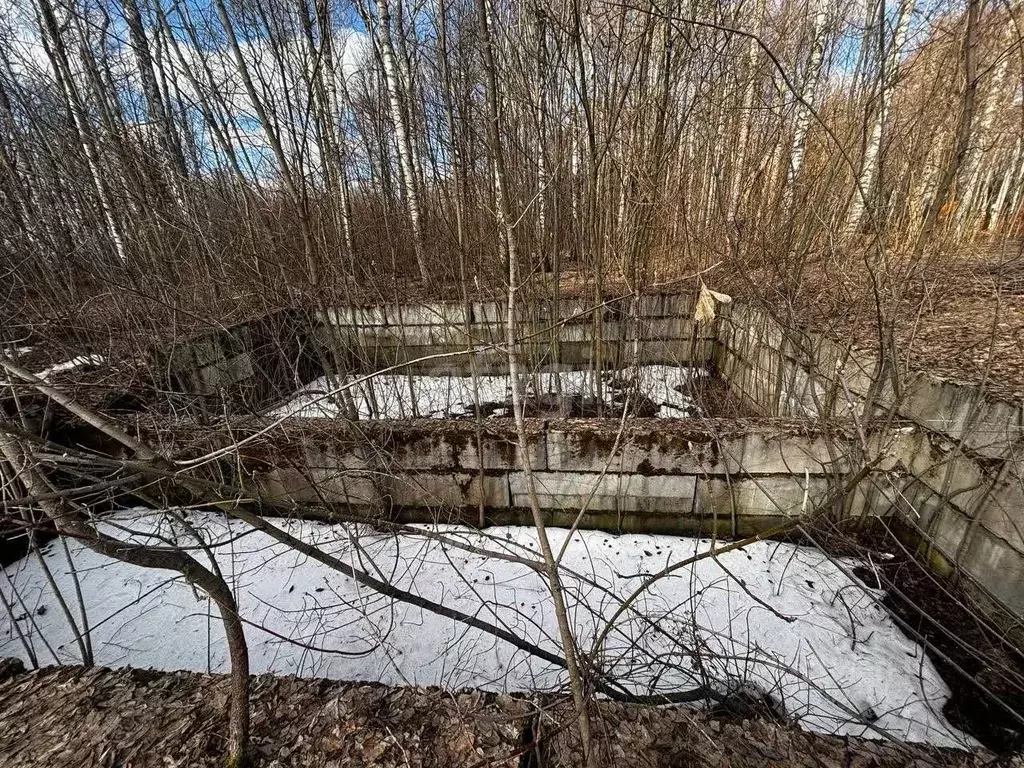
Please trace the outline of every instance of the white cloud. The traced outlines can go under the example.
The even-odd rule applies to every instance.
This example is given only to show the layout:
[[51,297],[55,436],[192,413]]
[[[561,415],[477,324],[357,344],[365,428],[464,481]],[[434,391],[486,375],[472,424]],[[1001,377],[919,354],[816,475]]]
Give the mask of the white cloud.
[[[232,125],[229,138],[236,151],[245,153],[259,177],[271,182],[277,171],[270,144],[233,52],[227,47],[223,30],[217,22],[207,27],[214,15],[194,14],[198,36],[203,45],[197,48],[179,28],[173,45],[163,38],[165,73],[185,102],[194,107],[205,100],[205,106]],[[284,40],[275,51],[266,37],[238,41],[241,57],[253,83],[256,95],[280,132],[286,153],[293,156],[302,150],[306,167],[319,166],[317,147],[308,134],[307,80],[317,67],[314,55],[299,36]],[[8,50],[15,76],[38,82],[54,82],[54,74],[42,42],[41,33],[30,5],[16,0],[0,0],[0,41]],[[124,90],[119,96],[125,106],[141,102],[141,84],[134,55],[129,47],[123,19],[110,19],[107,61]],[[342,79],[349,83],[366,64],[370,48],[367,33],[349,28],[337,28],[334,33],[337,91],[342,92]],[[124,117],[131,130],[143,136],[148,135],[143,114],[134,115],[129,107]],[[218,154],[210,130],[201,130],[198,135],[212,164]],[[150,29],[154,42],[166,33]],[[72,69],[80,71],[71,46]],[[206,47],[206,39],[219,40],[219,44]],[[179,18],[171,18],[172,27],[183,21]],[[194,108],[194,119],[199,119],[199,110]],[[199,93],[190,80],[197,80]],[[103,25],[86,25],[93,30]]]

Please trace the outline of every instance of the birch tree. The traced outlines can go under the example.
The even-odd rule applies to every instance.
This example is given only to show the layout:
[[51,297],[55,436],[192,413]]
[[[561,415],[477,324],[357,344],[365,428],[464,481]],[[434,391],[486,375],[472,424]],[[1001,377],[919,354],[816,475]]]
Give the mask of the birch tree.
[[123,264],[129,260],[122,232],[114,211],[114,205],[107,181],[100,167],[100,157],[84,100],[75,82],[75,75],[68,50],[61,32],[62,25],[58,20],[50,0],[37,0],[37,11],[42,33],[42,43],[57,81],[66,99],[67,106],[73,121],[78,141],[86,160],[90,178],[96,193],[98,204],[112,244],[119,259]]
[[[857,180],[846,223],[846,232],[848,236],[853,234],[859,226],[864,213],[866,202],[880,198],[875,191],[880,149],[885,128],[890,118],[892,95],[897,77],[900,57],[914,11],[914,0],[898,0],[893,32],[891,37],[883,47],[885,51],[878,79],[877,107],[866,142],[859,176]],[[880,0],[880,13],[879,34],[885,42],[886,0]]]
[[982,4],[980,0],[970,0],[964,13],[963,52],[963,85],[959,117],[952,151],[947,153],[947,157],[938,180],[935,191],[925,213],[925,217],[914,250],[914,256],[919,258],[936,228],[940,212],[969,151],[976,108],[978,88],[978,27]]
[[427,284],[430,280],[430,271],[425,252],[421,202],[412,139],[410,134],[409,115],[404,100],[407,95],[403,91],[393,37],[392,20],[389,0],[375,0],[376,20],[372,18],[361,2],[360,10],[380,50],[392,121],[395,129],[405,203],[412,230],[416,260],[421,282]]
[[793,119],[793,133],[786,179],[784,202],[784,209],[788,210],[791,206],[795,184],[800,175],[803,166],[806,149],[806,136],[812,117],[811,113],[816,99],[819,81],[822,73],[822,63],[826,42],[825,37],[829,14],[829,3],[825,0],[808,0],[811,18],[811,38],[809,42],[809,52],[805,65],[803,81]]
[[957,232],[962,235],[968,230],[973,228],[970,223],[976,214],[979,200],[985,195],[985,183],[984,162],[987,155],[992,155],[987,150],[986,144],[990,142],[997,104],[1005,90],[1007,74],[1009,70],[1009,57],[1001,55],[992,73],[991,87],[985,94],[981,107],[970,130],[971,137],[962,162],[962,166],[957,172],[958,202],[954,222]]

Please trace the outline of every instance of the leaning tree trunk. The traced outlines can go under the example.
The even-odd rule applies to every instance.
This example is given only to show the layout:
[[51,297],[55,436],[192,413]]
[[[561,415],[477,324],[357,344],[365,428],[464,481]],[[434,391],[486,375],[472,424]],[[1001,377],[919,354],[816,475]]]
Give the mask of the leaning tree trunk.
[[101,533],[84,513],[82,507],[70,500],[52,498],[41,472],[29,453],[7,432],[0,430],[0,453],[14,469],[28,496],[39,499],[38,506],[54,525],[60,535],[78,540],[95,552],[119,561],[144,568],[168,570],[180,573],[188,583],[206,592],[218,606],[225,629],[231,664],[231,686],[227,766],[239,768],[247,763],[249,732],[249,658],[244,632],[234,597],[225,580],[179,549],[129,543]]

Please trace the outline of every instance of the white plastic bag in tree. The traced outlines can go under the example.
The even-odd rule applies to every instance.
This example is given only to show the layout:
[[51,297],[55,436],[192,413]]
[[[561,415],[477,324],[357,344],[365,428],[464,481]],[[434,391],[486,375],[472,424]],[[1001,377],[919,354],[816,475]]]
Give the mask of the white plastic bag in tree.
[[700,293],[695,309],[694,318],[698,323],[703,322],[709,322],[715,319],[717,304],[729,304],[732,300],[731,296],[708,289],[702,282]]

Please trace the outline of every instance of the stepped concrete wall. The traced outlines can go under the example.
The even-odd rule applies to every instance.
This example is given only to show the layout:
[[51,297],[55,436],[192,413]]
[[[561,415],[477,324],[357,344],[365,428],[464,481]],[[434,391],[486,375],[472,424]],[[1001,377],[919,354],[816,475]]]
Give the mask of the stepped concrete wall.
[[[739,424],[732,420],[696,419],[670,426],[660,420],[632,420],[621,432],[604,420],[530,420],[528,457],[534,476],[539,504],[555,525],[570,525],[583,509],[582,526],[615,531],[747,535],[812,512],[826,500],[840,499],[834,510],[844,515],[890,515],[894,502],[876,507],[870,491],[892,473],[903,476],[917,437],[903,426],[870,438],[888,443],[888,457],[860,486],[862,494],[838,494],[854,464],[858,438],[808,430],[804,423],[775,419]],[[271,436],[245,448],[242,467],[254,488],[269,499],[355,507],[372,516],[409,521],[456,520],[479,521],[481,506],[487,523],[529,524],[529,501],[523,458],[511,423],[436,422],[410,421],[360,425],[358,432],[330,421],[299,420],[289,424],[287,447]]]
[[[763,311],[739,302],[725,308],[712,324],[695,324],[687,296],[650,296],[610,303],[596,313],[582,300],[534,301],[520,318],[521,352],[528,367],[619,366],[630,362],[711,366],[764,422],[744,421],[704,441],[679,438],[662,422],[631,422],[627,440],[605,470],[611,444],[596,442],[593,454],[584,449],[596,430],[551,421],[530,443],[541,501],[557,523],[570,522],[586,502],[586,523],[626,530],[706,531],[709,524],[741,535],[824,498],[841,473],[842,458],[858,441],[771,432],[785,420],[801,422],[811,435],[823,417],[852,431],[869,398],[874,414],[888,413],[899,423],[869,448],[886,457],[879,469],[844,502],[847,515],[899,515],[937,569],[965,572],[984,593],[1024,616],[1024,472],[1018,450],[1024,436],[1023,404],[991,398],[984,388],[920,374],[901,377],[898,394],[870,352],[847,348],[821,335],[786,327]],[[186,391],[202,396],[242,393],[244,403],[265,403],[331,366],[342,371],[368,371],[399,363],[416,373],[500,372],[506,367],[504,309],[500,301],[348,308],[306,315],[284,313],[181,344],[159,362]],[[446,440],[466,440],[466,424],[446,424],[447,435],[395,426],[398,441],[366,444],[378,464],[354,465],[358,452],[302,455],[297,468],[279,462],[257,478],[267,492],[300,500],[348,503],[415,516],[410,510],[452,509],[464,514],[483,505],[486,516],[524,522],[525,488],[510,436],[488,419],[477,459],[455,454]],[[399,469],[397,476],[385,477],[378,454],[386,455],[386,470]]]
[[916,427],[916,447],[906,453],[909,476],[893,491],[895,505],[938,570],[952,571],[957,565],[989,596],[1024,616],[1024,465],[1020,449],[1024,435],[1022,403],[992,398],[983,386],[946,380],[924,373],[901,376],[897,394],[888,371],[879,371],[875,354],[843,346],[821,335],[786,327],[764,312],[742,304],[730,308],[718,321],[717,366],[721,374],[750,406],[766,416],[817,419],[825,416],[848,418],[864,414],[869,398],[875,416],[890,414]]
[[[641,364],[708,364],[714,359],[717,340],[715,329],[694,323],[687,298],[669,294],[612,302],[595,313],[586,301],[574,299],[532,301],[519,318],[520,353],[525,365],[533,368],[545,365],[583,366],[600,363],[603,368],[615,368],[630,362]],[[316,336],[333,355],[339,370],[376,370],[386,366],[413,362],[407,369],[415,373],[467,373],[472,362],[478,372],[498,372],[507,369],[505,311],[503,303],[491,301],[463,304],[398,305],[364,308],[346,308],[315,314]]]

